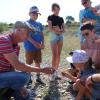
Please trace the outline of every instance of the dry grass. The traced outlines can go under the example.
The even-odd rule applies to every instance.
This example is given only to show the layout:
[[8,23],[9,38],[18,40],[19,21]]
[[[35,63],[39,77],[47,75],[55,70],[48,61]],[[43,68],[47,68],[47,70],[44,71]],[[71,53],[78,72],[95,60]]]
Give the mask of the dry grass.
[[[67,29],[65,34],[64,35],[64,42],[62,51],[61,56],[61,64],[60,62],[61,66],[66,66],[67,62],[66,63],[65,59],[68,55],[69,52],[73,50],[79,49],[80,47],[80,45],[79,38],[74,35],[73,33],[76,32],[77,29],[71,30],[73,29]],[[51,65],[52,56],[50,44],[50,36],[47,30],[43,32],[45,32],[45,48],[46,49],[42,50],[43,55],[42,56],[42,60],[43,64],[42,62],[41,66]],[[25,61],[24,48],[23,47],[21,48],[20,57],[21,61],[25,62],[23,61]]]

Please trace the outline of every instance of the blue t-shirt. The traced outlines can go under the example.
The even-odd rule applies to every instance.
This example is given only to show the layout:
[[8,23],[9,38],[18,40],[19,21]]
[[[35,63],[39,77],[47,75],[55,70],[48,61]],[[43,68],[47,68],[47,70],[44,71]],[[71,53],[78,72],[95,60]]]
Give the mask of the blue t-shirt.
[[[89,8],[85,8],[85,9],[80,10],[79,16],[80,24],[80,28],[82,26],[82,21],[83,19],[92,20],[96,20],[97,22],[98,23],[94,26],[95,28],[97,36],[98,35],[100,35],[100,16],[95,15],[93,11]],[[81,41],[79,42],[84,43],[85,39],[85,38],[81,33],[81,32],[79,27],[79,32],[78,33],[80,37]]]
[[81,79],[85,81],[88,77],[96,73],[94,69],[92,68],[88,68],[90,69],[86,69],[83,71],[81,71],[80,76]]
[[[29,34],[33,39],[39,43],[43,42],[43,40],[44,42],[43,37],[41,33],[43,32],[43,26],[40,22],[34,21],[31,19],[26,22],[28,22],[36,28],[36,32],[34,33],[30,32]],[[27,40],[25,41],[24,42],[24,47],[26,51],[37,51],[42,49],[40,49],[35,47],[32,43]]]
[[92,20],[90,19],[98,20],[96,21],[100,22],[100,16],[95,15],[93,11],[91,9],[87,8],[86,8],[82,10],[81,9],[79,16],[80,21],[81,23],[83,19]]

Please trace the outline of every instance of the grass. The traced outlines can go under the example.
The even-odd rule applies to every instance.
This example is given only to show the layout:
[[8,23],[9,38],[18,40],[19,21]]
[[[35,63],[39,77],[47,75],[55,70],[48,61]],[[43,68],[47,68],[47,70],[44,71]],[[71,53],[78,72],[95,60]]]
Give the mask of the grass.
[[[67,28],[65,33],[64,36],[64,41],[61,55],[61,59],[60,66],[65,67],[67,63],[65,60],[65,59],[68,55],[69,52],[80,48],[80,44],[78,36],[77,38],[74,33],[79,29],[75,28]],[[46,30],[44,31],[45,35],[44,37],[45,39],[45,48],[46,49],[42,50],[42,62],[41,66],[45,66],[50,65],[51,66],[52,55],[51,51],[50,42],[50,36],[48,30]],[[25,59],[24,48],[23,47],[21,48],[20,57],[21,61],[23,61],[24,63]]]

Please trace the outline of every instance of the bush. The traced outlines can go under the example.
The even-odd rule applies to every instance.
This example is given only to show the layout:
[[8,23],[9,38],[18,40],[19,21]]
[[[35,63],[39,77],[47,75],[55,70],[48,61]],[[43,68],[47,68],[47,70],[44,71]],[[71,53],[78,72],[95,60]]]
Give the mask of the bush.
[[0,23],[0,33],[4,32],[2,31],[7,31],[9,29],[9,25],[5,23]]

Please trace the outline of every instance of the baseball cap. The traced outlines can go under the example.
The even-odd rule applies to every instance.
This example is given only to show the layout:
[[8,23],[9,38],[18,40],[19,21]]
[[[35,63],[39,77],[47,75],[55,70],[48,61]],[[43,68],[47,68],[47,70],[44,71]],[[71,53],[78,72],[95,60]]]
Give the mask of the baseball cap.
[[35,31],[35,29],[32,25],[27,22],[20,21],[16,21],[14,25],[14,28],[25,28],[30,30]]
[[73,55],[71,56],[66,58],[67,61],[71,63],[86,63],[89,59],[89,57],[87,53],[83,50],[75,50],[74,52],[73,50]]
[[30,8],[29,13],[37,13],[41,15],[39,12],[39,11],[38,7],[34,6]]

